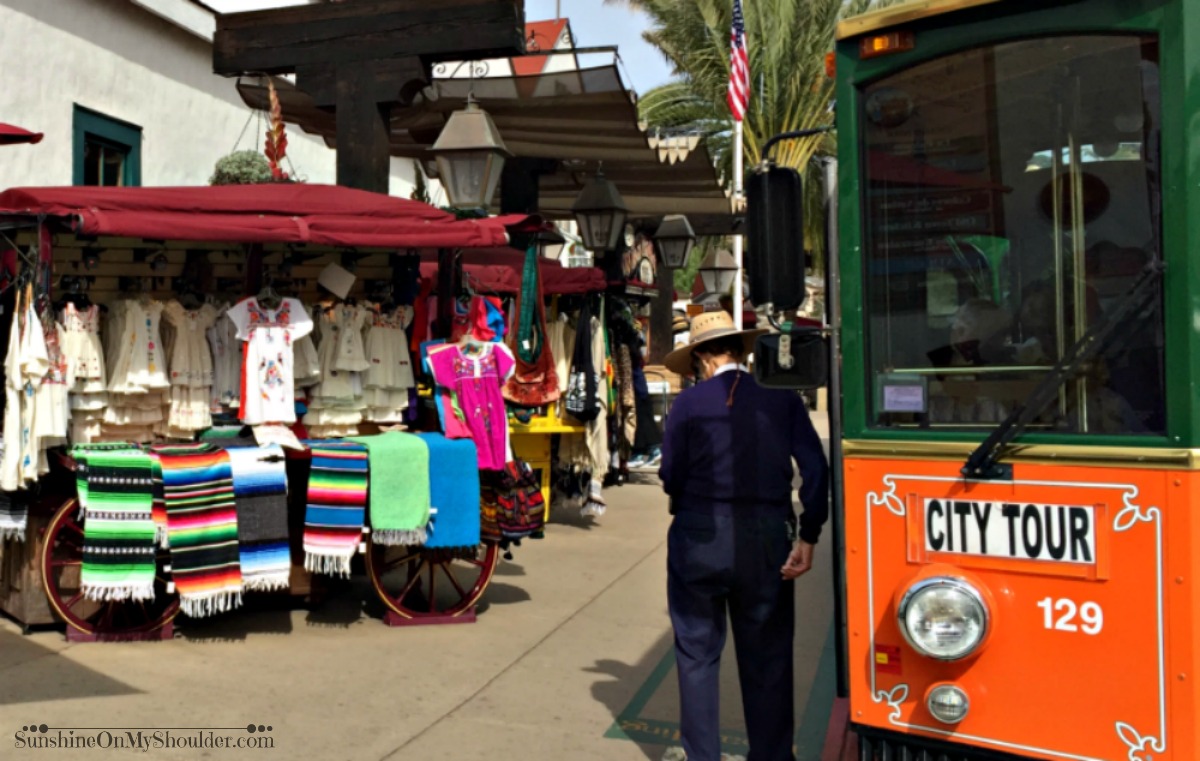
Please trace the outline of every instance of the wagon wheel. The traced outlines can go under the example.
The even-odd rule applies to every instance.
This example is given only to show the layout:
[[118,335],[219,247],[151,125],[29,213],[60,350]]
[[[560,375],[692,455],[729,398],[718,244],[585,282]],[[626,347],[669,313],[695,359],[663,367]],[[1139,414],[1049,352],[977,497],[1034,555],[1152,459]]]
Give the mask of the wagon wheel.
[[492,577],[499,558],[498,544],[487,541],[468,553],[443,550],[427,550],[416,546],[390,547],[368,543],[367,570],[376,593],[388,609],[405,618],[456,617],[470,610],[481,597]]
[[69,626],[81,632],[107,639],[134,637],[158,631],[172,621],[179,612],[179,595],[167,592],[167,575],[168,553],[164,550],[158,551],[154,599],[149,601],[102,602],[86,599],[81,589],[81,575],[83,551],[83,530],[77,518],[78,502],[72,497],[58,509],[46,529],[41,555],[43,586],[53,611]]

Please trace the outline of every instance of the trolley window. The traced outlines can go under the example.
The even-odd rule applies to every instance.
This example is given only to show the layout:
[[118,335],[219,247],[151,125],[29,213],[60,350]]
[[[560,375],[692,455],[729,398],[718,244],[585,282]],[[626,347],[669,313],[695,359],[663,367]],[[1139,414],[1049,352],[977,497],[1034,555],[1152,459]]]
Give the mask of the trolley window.
[[[1145,265],[1160,256],[1159,122],[1158,47],[1155,38],[1131,36],[1074,36],[1034,39],[969,50],[912,67],[867,86],[862,94],[865,309],[873,423],[887,427],[988,428],[1002,421],[1101,314],[1117,305]],[[1161,433],[1165,430],[1162,290],[1085,371],[1061,389],[1056,404],[1030,429],[1082,433]]]

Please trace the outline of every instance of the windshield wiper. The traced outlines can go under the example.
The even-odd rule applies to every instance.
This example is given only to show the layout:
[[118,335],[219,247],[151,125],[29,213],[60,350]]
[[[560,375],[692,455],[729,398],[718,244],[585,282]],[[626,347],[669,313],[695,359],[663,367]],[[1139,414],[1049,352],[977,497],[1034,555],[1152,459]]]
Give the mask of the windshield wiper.
[[961,470],[962,476],[973,479],[1000,479],[1011,478],[1011,468],[998,463],[1007,446],[1017,437],[1053,403],[1063,385],[1077,376],[1081,369],[1106,347],[1109,340],[1118,328],[1131,326],[1128,320],[1142,310],[1155,294],[1164,266],[1160,260],[1148,264],[1134,284],[1111,312],[1107,312],[1076,341],[1031,393],[971,454]]

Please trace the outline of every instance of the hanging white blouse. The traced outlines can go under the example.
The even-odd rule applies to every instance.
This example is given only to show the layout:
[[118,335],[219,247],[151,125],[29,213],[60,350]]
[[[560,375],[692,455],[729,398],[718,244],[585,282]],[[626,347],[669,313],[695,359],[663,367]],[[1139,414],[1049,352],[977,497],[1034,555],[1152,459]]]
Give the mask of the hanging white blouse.
[[245,424],[295,423],[294,364],[293,342],[312,331],[313,322],[299,300],[285,297],[276,309],[266,309],[252,296],[231,307],[227,315],[237,328],[237,338],[247,343],[243,373],[240,417]]

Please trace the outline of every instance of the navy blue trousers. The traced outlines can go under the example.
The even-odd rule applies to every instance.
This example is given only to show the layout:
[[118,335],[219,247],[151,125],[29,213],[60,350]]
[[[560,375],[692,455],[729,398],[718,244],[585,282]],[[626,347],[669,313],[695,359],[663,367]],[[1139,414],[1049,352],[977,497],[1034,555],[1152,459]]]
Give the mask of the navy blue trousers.
[[720,658],[725,645],[727,616],[732,625],[750,751],[748,761],[793,761],[794,719],[793,674],[794,582],[782,580],[781,569],[791,549],[786,521],[791,512],[774,511],[731,515],[711,515],[683,510],[675,516],[668,535],[668,603],[675,636],[676,659],[680,686],[682,743],[689,761],[716,761],[720,760],[719,693]]

